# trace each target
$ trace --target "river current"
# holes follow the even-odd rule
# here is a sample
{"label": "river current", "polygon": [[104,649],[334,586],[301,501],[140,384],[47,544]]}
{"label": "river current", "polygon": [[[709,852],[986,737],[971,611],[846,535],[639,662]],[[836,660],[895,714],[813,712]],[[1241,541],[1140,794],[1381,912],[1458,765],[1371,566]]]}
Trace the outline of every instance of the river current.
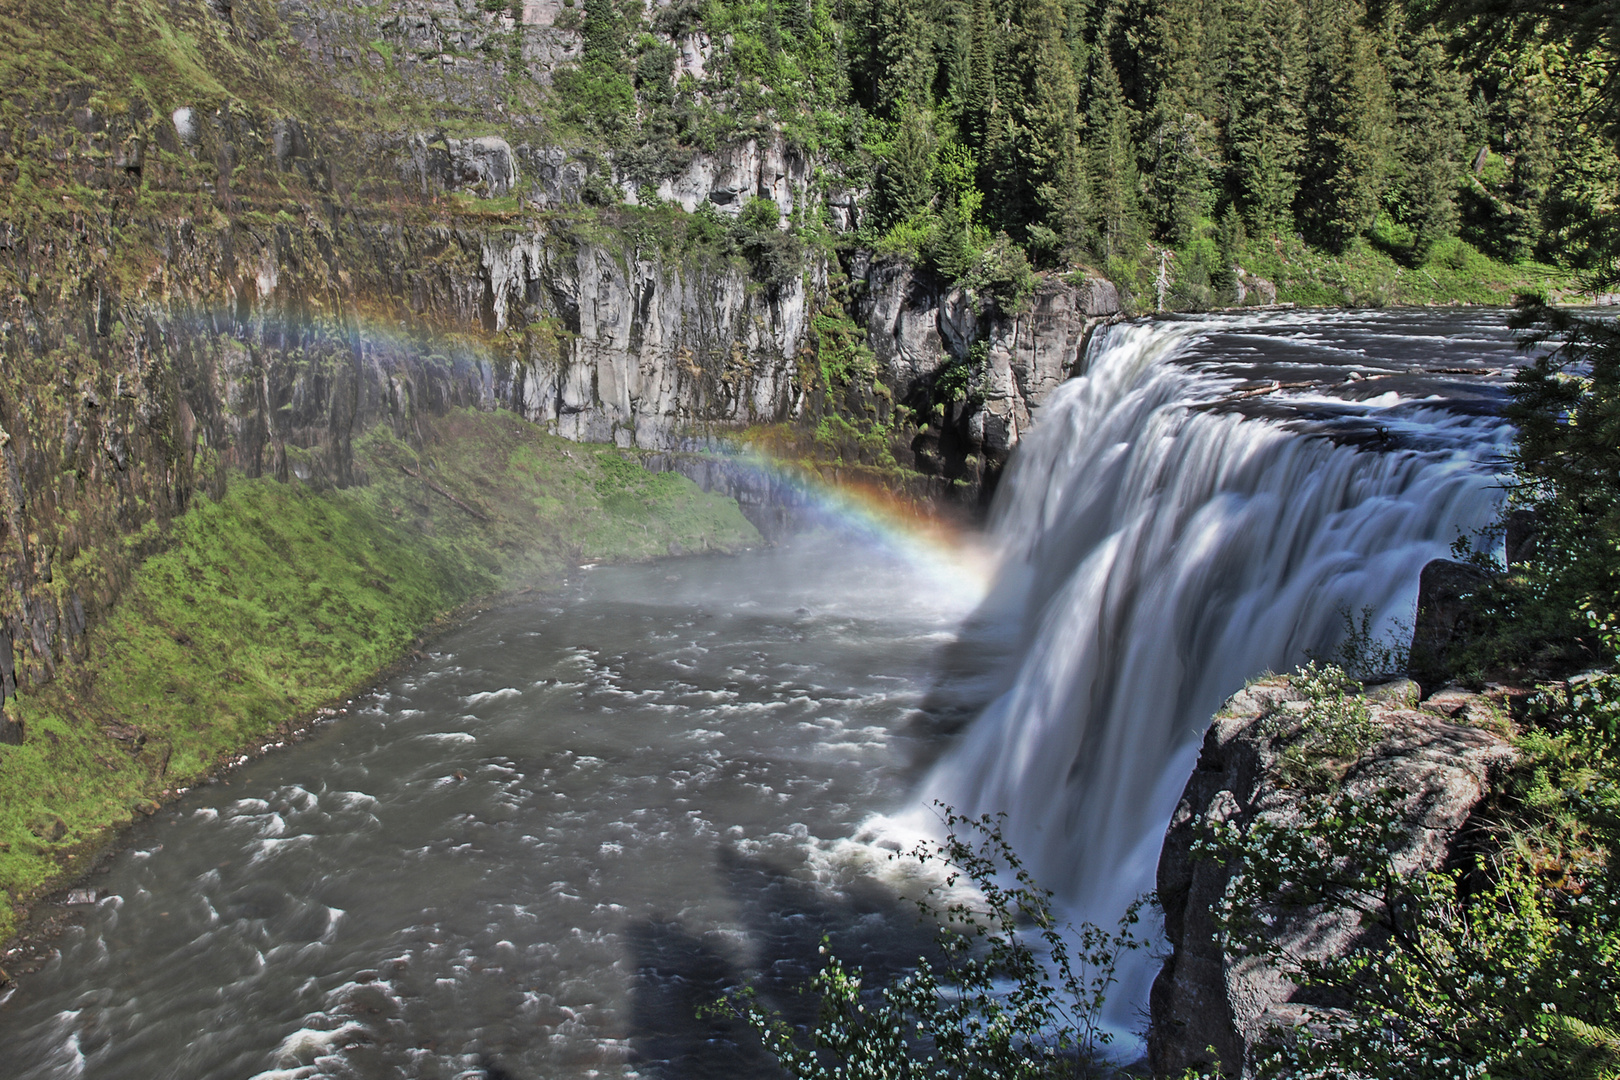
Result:
{"label": "river current", "polygon": [[[745,556],[578,569],[558,590],[483,613],[436,643],[428,658],[357,699],[313,735],[194,791],[135,828],[46,965],[0,999],[0,1076],[172,1078],[767,1076],[767,1066],[736,1022],[696,1014],[726,988],[752,980],[788,1010],[805,1007],[790,991],[816,969],[819,942],[877,972],[901,967],[927,944],[890,851],[929,829],[926,800],[1011,813],[1009,832],[1072,912],[1102,921],[1150,881],[1157,843],[1210,710],[1248,676],[1332,645],[1342,608],[1410,619],[1420,566],[1490,518],[1506,429],[1494,416],[1515,351],[1498,312],[1243,315],[1113,328],[1094,344],[1083,376],[1053,394],[1003,488],[985,544],[1001,562],[988,582],[962,563],[920,557],[920,548],[831,527]],[[1126,972],[1115,1022],[1129,1029],[1152,971]]]}

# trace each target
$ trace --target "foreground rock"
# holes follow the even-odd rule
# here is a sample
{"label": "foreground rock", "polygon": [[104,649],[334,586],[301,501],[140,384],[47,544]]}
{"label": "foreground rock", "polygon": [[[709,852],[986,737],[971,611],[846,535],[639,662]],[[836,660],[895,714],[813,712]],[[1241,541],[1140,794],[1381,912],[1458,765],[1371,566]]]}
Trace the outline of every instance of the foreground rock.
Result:
{"label": "foreground rock", "polygon": [[[1293,1025],[1307,1005],[1322,1004],[1259,958],[1226,956],[1216,938],[1209,908],[1221,898],[1234,868],[1194,857],[1189,849],[1207,821],[1297,820],[1302,807],[1323,794],[1287,784],[1280,776],[1279,757],[1289,738],[1276,718],[1299,710],[1306,698],[1284,676],[1256,683],[1230,698],[1211,723],[1196,767],[1173,818],[1160,858],[1157,885],[1171,951],[1152,989],[1148,1051],[1155,1075],[1172,1075],[1217,1061],[1231,1074],[1247,1065],[1272,1025]],[[1513,760],[1513,750],[1495,733],[1459,720],[1490,723],[1497,714],[1482,696],[1449,691],[1434,708],[1416,706],[1417,685],[1404,679],[1368,690],[1372,717],[1384,734],[1379,742],[1345,769],[1341,786],[1354,796],[1391,788],[1407,793],[1404,810],[1411,827],[1408,844],[1392,855],[1402,873],[1439,868],[1453,858],[1459,835],[1498,777]],[[1336,913],[1279,915],[1277,939],[1291,955],[1303,959],[1345,955],[1365,933],[1353,916]]]}
{"label": "foreground rock", "polygon": [[1453,674],[1459,650],[1469,641],[1476,626],[1477,613],[1472,598],[1474,592],[1488,582],[1489,576],[1475,565],[1437,558],[1425,565],[1421,573],[1416,618],[1410,653],[1410,668],[1415,677],[1426,687],[1431,688],[1444,682]]}

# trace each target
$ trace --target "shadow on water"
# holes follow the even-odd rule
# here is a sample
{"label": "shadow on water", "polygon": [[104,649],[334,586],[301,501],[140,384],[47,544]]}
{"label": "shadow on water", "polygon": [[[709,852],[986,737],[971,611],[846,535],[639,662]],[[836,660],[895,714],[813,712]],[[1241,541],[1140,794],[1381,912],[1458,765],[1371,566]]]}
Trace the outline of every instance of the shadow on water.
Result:
{"label": "shadow on water", "polygon": [[696,1080],[779,1075],[773,1059],[743,1021],[706,1010],[729,990],[752,985],[764,1006],[778,1010],[795,1027],[815,1023],[819,1000],[806,991],[810,980],[823,964],[820,947],[825,937],[831,953],[863,970],[868,979],[886,983],[930,951],[934,935],[914,904],[867,876],[833,890],[809,881],[785,862],[721,847],[717,853],[718,875],[737,906],[743,937],[718,931],[698,934],[677,919],[653,917],[633,924],[625,933],[634,967],[630,1028],[634,1064],[642,1074],[666,1080]]}

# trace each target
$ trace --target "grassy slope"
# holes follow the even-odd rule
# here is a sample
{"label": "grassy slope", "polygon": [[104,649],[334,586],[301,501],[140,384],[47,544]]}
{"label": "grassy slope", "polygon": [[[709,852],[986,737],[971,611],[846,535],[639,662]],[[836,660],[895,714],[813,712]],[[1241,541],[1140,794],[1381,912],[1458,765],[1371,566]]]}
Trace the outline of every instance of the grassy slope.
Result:
{"label": "grassy slope", "polygon": [[[539,582],[578,559],[641,559],[683,550],[734,549],[759,539],[731,500],[701,492],[683,476],[648,473],[610,448],[567,443],[507,414],[457,413],[433,423],[422,454],[380,429],[355,449],[372,482],[350,490],[314,492],[301,485],[234,477],[224,500],[200,502],[174,525],[170,548],[142,563],[125,598],[90,636],[91,659],[17,702],[28,735],[22,746],[0,746],[0,887],[14,903],[38,895],[155,798],[197,779],[229,755],[269,737],[281,726],[364,684],[404,653],[429,621],[476,595]],[[13,904],[0,902],[0,941],[16,929]]]}
{"label": "grassy slope", "polygon": [[1397,258],[1387,250],[1361,239],[1342,255],[1308,247],[1296,238],[1267,242],[1251,242],[1241,256],[1241,265],[1249,272],[1272,281],[1278,288],[1278,300],[1306,306],[1382,306],[1444,303],[1511,304],[1518,293],[1568,291],[1577,289],[1575,274],[1551,266],[1530,263],[1511,265],[1492,260],[1458,239],[1440,242],[1422,263]]}

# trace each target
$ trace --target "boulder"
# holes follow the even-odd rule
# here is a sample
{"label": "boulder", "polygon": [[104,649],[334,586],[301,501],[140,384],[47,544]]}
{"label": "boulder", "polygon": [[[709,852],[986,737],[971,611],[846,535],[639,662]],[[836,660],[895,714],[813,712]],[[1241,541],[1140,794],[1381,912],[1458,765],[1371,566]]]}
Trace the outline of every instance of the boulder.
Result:
{"label": "boulder", "polygon": [[1075,287],[1075,310],[1089,317],[1115,316],[1121,313],[1121,307],[1119,292],[1113,282],[1105,278],[1088,277]]}
{"label": "boulder", "polygon": [[[1218,1061],[1232,1073],[1247,1067],[1272,1026],[1297,1023],[1305,1005],[1332,1005],[1314,998],[1261,958],[1228,956],[1217,941],[1209,909],[1220,900],[1235,868],[1191,855],[1191,845],[1209,821],[1298,820],[1303,806],[1322,795],[1278,780],[1278,726],[1261,721],[1299,709],[1305,697],[1284,676],[1256,683],[1228,699],[1208,729],[1197,765],[1172,819],[1160,857],[1157,886],[1170,952],[1151,990],[1148,1053],[1154,1075],[1174,1075]],[[1436,869],[1448,863],[1457,837],[1515,753],[1497,735],[1412,706],[1413,686],[1404,680],[1368,693],[1371,715],[1384,734],[1379,742],[1350,766],[1340,782],[1352,795],[1393,788],[1406,794],[1402,809],[1411,827],[1408,844],[1392,855],[1401,872]],[[1277,912],[1276,938],[1292,955],[1304,959],[1345,955],[1367,932],[1346,912]],[[1489,702],[1445,702],[1456,716],[1475,708],[1489,712]]]}
{"label": "boulder", "polygon": [[1274,305],[1277,301],[1277,290],[1275,284],[1266,279],[1254,275],[1239,266],[1234,265],[1232,269],[1235,283],[1236,301],[1239,306],[1265,306]]}
{"label": "boulder", "polygon": [[447,139],[452,169],[450,187],[461,190],[473,190],[490,197],[500,197],[509,194],[518,181],[514,153],[506,140],[497,136],[484,136],[465,140]]}
{"label": "boulder", "polygon": [[1467,636],[1473,620],[1471,594],[1490,579],[1483,570],[1470,564],[1441,559],[1428,562],[1421,572],[1416,616],[1410,655],[1410,670],[1422,685],[1431,687],[1445,682],[1452,673],[1452,656],[1456,648]]}
{"label": "boulder", "polygon": [[505,139],[495,136],[458,139],[418,132],[406,139],[400,159],[401,175],[418,183],[423,191],[462,191],[486,197],[500,197],[510,194],[518,182],[517,156]]}

